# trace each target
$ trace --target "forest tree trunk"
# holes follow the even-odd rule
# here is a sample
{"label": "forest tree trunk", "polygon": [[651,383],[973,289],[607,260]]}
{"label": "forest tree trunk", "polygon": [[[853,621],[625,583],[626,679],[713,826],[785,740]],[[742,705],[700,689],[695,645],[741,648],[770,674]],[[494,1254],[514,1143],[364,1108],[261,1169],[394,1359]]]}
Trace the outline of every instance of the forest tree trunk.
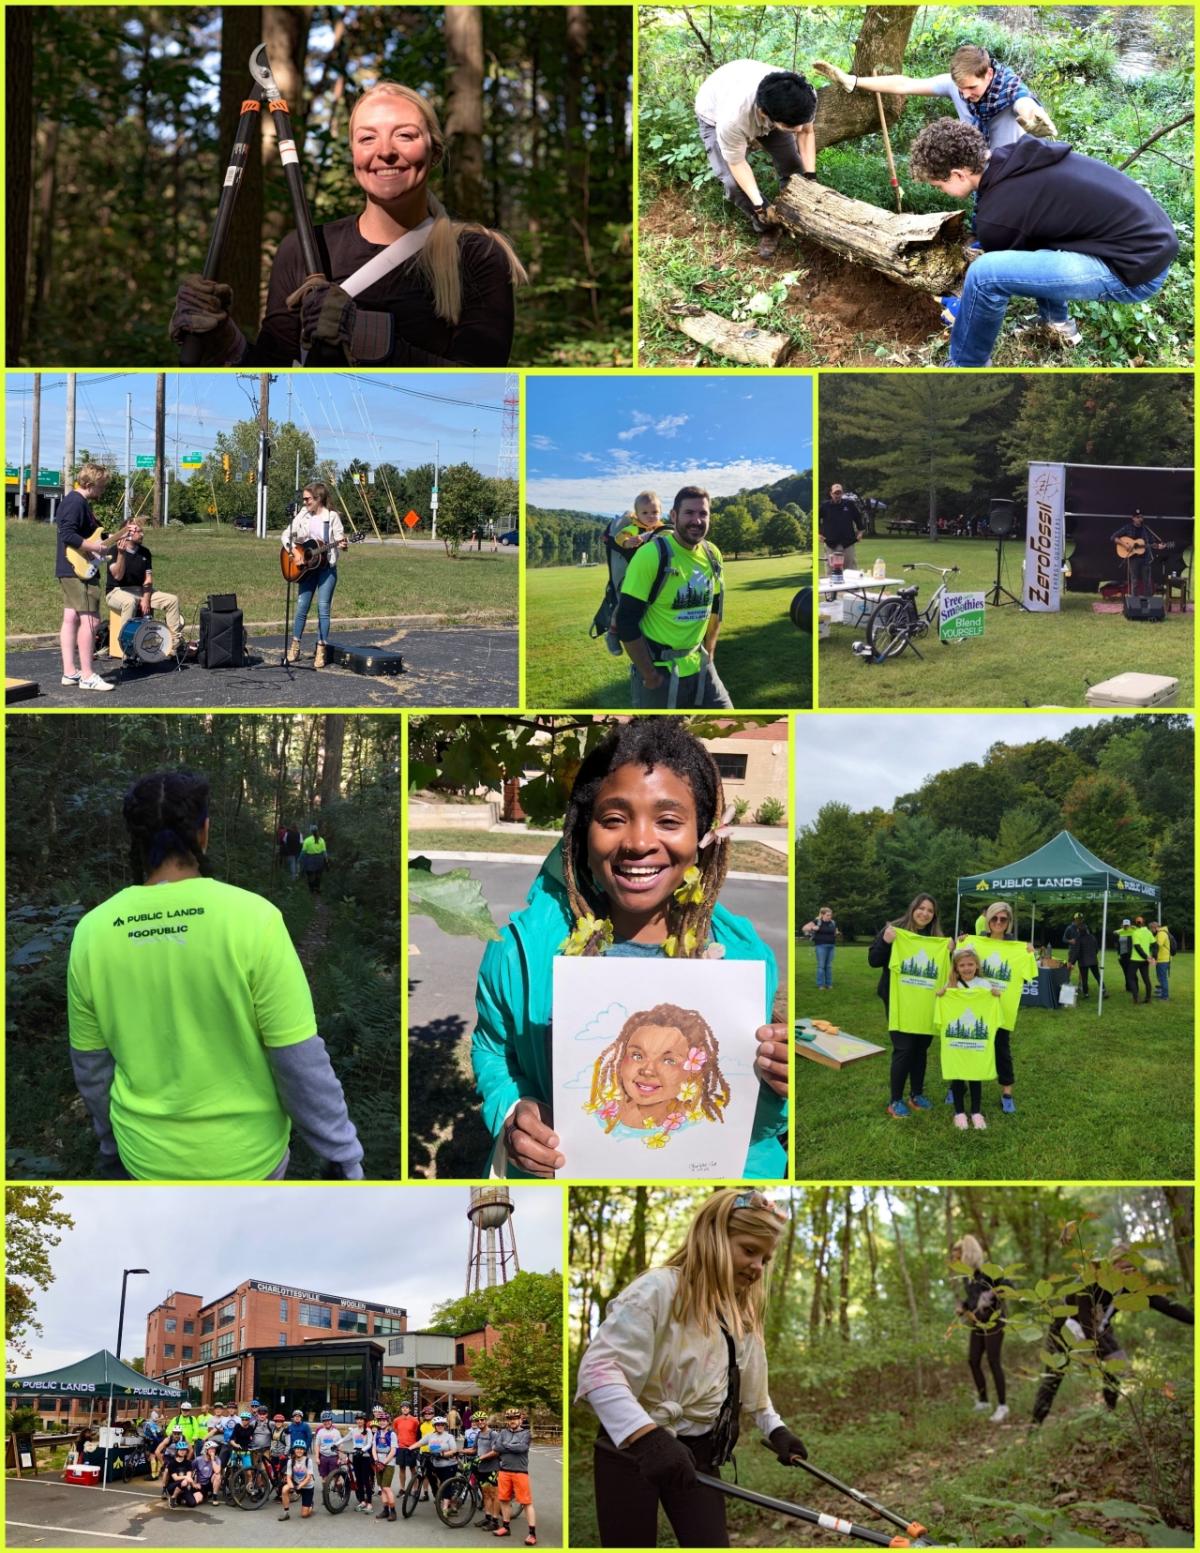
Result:
{"label": "forest tree trunk", "polygon": [[[903,73],[903,55],[919,8],[911,6],[871,6],[866,9],[850,66],[851,73],[864,76]],[[876,132],[879,121],[876,94],[869,91],[847,93],[839,86],[829,85],[818,90],[815,126],[818,152],[829,146]],[[890,96],[883,99],[889,126],[899,118],[904,105],[903,97]]]}
{"label": "forest tree trunk", "polygon": [[340,795],[343,769],[343,749],[346,719],[344,714],[329,714],[323,719],[322,758],[318,803],[321,810],[325,811]]}
{"label": "forest tree trunk", "polygon": [[1170,1213],[1172,1236],[1188,1293],[1194,1293],[1194,1217],[1192,1188],[1164,1187],[1163,1191]]}
{"label": "forest tree trunk", "polygon": [[915,1290],[909,1270],[902,1232],[888,1189],[884,1187],[884,1198],[890,1215],[897,1258],[897,1262],[909,1309],[914,1341],[914,1364],[918,1395],[923,1395],[923,1373],[920,1355],[920,1320]]}
{"label": "forest tree trunk", "polygon": [[597,289],[590,247],[590,196],[587,143],[582,108],[582,83],[587,77],[589,22],[587,6],[571,5],[565,8],[565,50],[566,66],[563,93],[566,140],[567,200],[568,219],[575,234],[578,259],[571,267],[581,276],[573,303],[573,311],[591,313],[594,323],[599,324]]}
{"label": "forest tree trunk", "polygon": [[[261,125],[256,127],[251,136],[239,190],[216,278],[231,286],[233,294],[232,316],[249,338],[255,337],[261,314],[262,238],[264,193]],[[227,167],[242,107],[253,84],[248,70],[250,55],[262,41],[262,7],[229,5],[222,9],[218,164],[222,178]],[[212,189],[212,214],[215,218],[219,189]],[[263,109],[258,118],[269,118]]]}
{"label": "forest tree trunk", "polygon": [[963,212],[959,211],[920,215],[896,214],[865,202],[850,199],[816,182],[793,176],[776,197],[774,207],[782,227],[796,235],[811,240],[856,262],[869,265],[892,279],[916,289],[940,295],[955,288],[965,272],[966,262],[962,247]]}
{"label": "forest tree trunk", "polygon": [[484,220],[483,79],[483,27],[481,7],[474,5],[449,5],[444,10],[444,34],[448,71],[445,129],[448,147],[447,194],[454,214],[469,222]]}
{"label": "forest tree trunk", "polygon": [[849,1305],[853,1214],[851,1187],[845,1187],[843,1199],[843,1221],[839,1278],[839,1306],[838,1311],[839,1333],[842,1340],[849,1344],[851,1337],[848,1309]]}
{"label": "forest tree trunk", "polygon": [[27,6],[14,6],[7,16],[7,68],[6,131],[9,165],[6,192],[6,242],[9,259],[6,302],[7,363],[14,366],[20,359],[25,318],[32,176],[32,146],[34,122],[32,44],[32,11]]}

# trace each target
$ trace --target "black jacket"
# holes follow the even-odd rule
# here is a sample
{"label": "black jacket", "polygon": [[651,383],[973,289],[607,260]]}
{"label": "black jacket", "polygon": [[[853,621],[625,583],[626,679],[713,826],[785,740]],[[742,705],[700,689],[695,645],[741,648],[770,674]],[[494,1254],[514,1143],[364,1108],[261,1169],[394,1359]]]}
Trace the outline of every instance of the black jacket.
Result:
{"label": "black jacket", "polygon": [[[882,927],[868,950],[868,963],[871,967],[881,969],[881,975],[877,987],[877,994],[884,1004],[886,1017],[890,1012],[890,963],[892,944],[885,941],[883,937],[884,928]],[[930,925],[924,929],[912,929],[922,936],[932,936]]]}
{"label": "black jacket", "polygon": [[987,1330],[996,1330],[1005,1324],[1006,1313],[1003,1299],[995,1295],[995,1281],[980,1270],[976,1270],[971,1277],[963,1279],[964,1295],[962,1303],[969,1318],[969,1324]]}
{"label": "black jacket", "polygon": [[[1075,1317],[1087,1338],[1094,1341],[1099,1332],[1107,1328],[1114,1316],[1114,1294],[1095,1285],[1091,1285],[1078,1292],[1066,1296],[1063,1303],[1074,1307]],[[1194,1314],[1189,1308],[1160,1295],[1150,1295],[1149,1308],[1159,1314],[1164,1315],[1188,1325],[1194,1325]],[[1052,1324],[1052,1330],[1060,1329],[1065,1318],[1059,1318]]]}
{"label": "black jacket", "polygon": [[848,547],[856,543],[862,528],[861,515],[853,503],[845,498],[838,502],[828,499],[819,505],[818,530],[828,546],[837,549]]}
{"label": "black jacket", "polygon": [[1129,286],[1141,285],[1162,273],[1178,254],[1178,239],[1171,218],[1134,179],[1061,143],[1023,136],[1019,141],[992,151],[977,193],[976,234],[984,251],[1055,249],[1092,255],[1103,261]]}

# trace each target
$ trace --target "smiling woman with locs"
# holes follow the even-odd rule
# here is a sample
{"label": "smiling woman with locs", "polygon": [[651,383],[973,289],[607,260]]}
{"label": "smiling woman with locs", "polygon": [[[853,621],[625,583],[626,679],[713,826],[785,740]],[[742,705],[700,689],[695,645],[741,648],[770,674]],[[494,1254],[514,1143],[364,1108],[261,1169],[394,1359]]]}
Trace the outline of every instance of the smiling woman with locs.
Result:
{"label": "smiling woman with locs", "polygon": [[[618,726],[580,765],[569,797],[562,839],[543,864],[526,901],[483,956],[476,991],[477,1022],[471,1045],[485,1123],[494,1140],[491,1167],[497,1172],[546,1176],[570,1168],[559,1147],[549,1106],[553,962],[554,954],[635,958],[718,958],[763,961],[766,981],[765,1018],[770,1021],[778,979],[774,955],[750,922],[718,904],[728,865],[729,828],[721,780],[711,754],[677,717],[643,717]],[[755,1030],[760,1090],[745,1175],[773,1179],[786,1173],[786,1152],[779,1138],[786,1125],[787,1067],[786,1026],[766,1022]]]}
{"label": "smiling woman with locs", "polygon": [[[507,239],[483,226],[453,220],[427,186],[431,172],[444,158],[445,139],[433,107],[414,90],[393,82],[380,82],[360,95],[350,117],[350,144],[354,177],[366,199],[361,212],[316,227],[315,236],[325,275],[307,276],[296,231],[284,238],[273,261],[264,316],[255,344],[249,344],[231,315],[231,287],[193,274],[183,278],[170,326],[173,339],[194,335],[203,342],[199,365],[305,365],[503,366],[508,364],[514,328],[514,288],[528,278]],[[402,239],[407,242],[363,289],[343,286]]]}

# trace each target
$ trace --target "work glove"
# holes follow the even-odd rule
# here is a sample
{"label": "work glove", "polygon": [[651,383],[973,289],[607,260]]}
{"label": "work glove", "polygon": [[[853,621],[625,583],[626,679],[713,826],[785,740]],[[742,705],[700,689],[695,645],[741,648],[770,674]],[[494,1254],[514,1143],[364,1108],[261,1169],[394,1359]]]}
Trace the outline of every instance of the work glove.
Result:
{"label": "work glove", "polygon": [[779,217],[775,205],[771,203],[767,203],[756,212],[758,219],[763,226],[770,226],[779,225]]}
{"label": "work glove", "polygon": [[812,68],[816,73],[821,74],[848,93],[854,91],[857,84],[857,76],[847,72],[828,62],[821,60],[813,61]]}
{"label": "work glove", "polygon": [[1055,138],[1057,134],[1056,126],[1042,107],[1031,98],[1025,97],[1017,100],[1014,106],[1014,111],[1023,128],[1029,132],[1044,137]]}
{"label": "work glove", "polygon": [[175,306],[169,326],[170,337],[178,345],[185,334],[199,337],[202,351],[201,365],[229,365],[239,361],[246,348],[245,337],[228,313],[232,303],[232,288],[226,284],[206,279],[197,273],[183,276],[177,292]]}
{"label": "work glove", "polygon": [[353,298],[338,285],[330,283],[298,291],[288,298],[288,306],[294,308],[298,305],[301,322],[301,342],[306,348],[316,343],[333,347],[349,348],[353,338],[358,305]]}
{"label": "work glove", "polygon": [[781,1424],[773,1430],[768,1437],[768,1441],[782,1465],[790,1465],[795,1457],[806,1460],[808,1453],[801,1439]]}
{"label": "work glove", "polygon": [[687,1492],[695,1486],[695,1462],[690,1451],[668,1431],[660,1427],[641,1437],[627,1447],[628,1454],[633,1457],[643,1477],[661,1493],[667,1492]]}

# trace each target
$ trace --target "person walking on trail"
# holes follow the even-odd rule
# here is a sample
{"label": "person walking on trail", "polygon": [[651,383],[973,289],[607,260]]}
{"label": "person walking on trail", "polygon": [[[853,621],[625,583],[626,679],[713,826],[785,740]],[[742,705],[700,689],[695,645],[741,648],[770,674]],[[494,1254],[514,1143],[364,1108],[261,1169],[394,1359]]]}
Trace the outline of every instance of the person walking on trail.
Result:
{"label": "person walking on trail", "polygon": [[322,876],[329,863],[327,844],[320,830],[319,823],[315,822],[310,826],[310,832],[301,845],[300,868],[306,879],[310,892],[320,894]]}
{"label": "person walking on trail", "polygon": [[303,844],[303,839],[298,826],[293,822],[286,827],[281,844],[281,852],[286,865],[290,879],[294,882],[298,877]]}
{"label": "person walking on trail", "polygon": [[673,709],[732,709],[732,702],[717,673],[714,657],[724,611],[723,563],[720,551],[707,539],[711,521],[709,492],[697,486],[685,486],[677,493],[671,511],[673,530],[657,535],[633,555],[622,581],[616,620],[616,630],[631,661],[631,698],[634,708]]}
{"label": "person walking on trail", "polygon": [[112,475],[104,465],[87,462],[76,473],[74,489],[65,496],[57,509],[57,543],[55,573],[64,602],[60,638],[62,666],[62,685],[87,691],[112,692],[116,686],[96,672],[94,666],[94,648],[100,605],[99,565],[110,549],[90,503],[103,497]]}
{"label": "person walking on trail", "polygon": [[[1006,1385],[1001,1359],[1006,1317],[1004,1301],[996,1292],[996,1282],[982,1270],[986,1258],[981,1244],[974,1236],[965,1235],[951,1248],[950,1261],[964,1265],[970,1270],[963,1277],[963,1295],[956,1305],[956,1313],[968,1330],[968,1364],[976,1390],[975,1412],[990,1412],[990,1422],[1001,1423],[1007,1418]],[[996,1407],[991,1411],[983,1365],[985,1355],[991,1374],[996,1396]]]}
{"label": "person walking on trail", "polygon": [[67,971],[68,1026],[72,1071],[99,1141],[102,1173],[118,1178],[165,1180],[282,1178],[287,1171],[293,1125],[316,1155],[347,1179],[361,1179],[363,1151],[317,1023],[308,982],[280,911],[268,900],[210,877],[210,784],[198,773],[174,769],[139,778],[123,801],[134,883],[84,915],[74,931]]}
{"label": "person walking on trail", "polygon": [[725,199],[748,217],[752,229],[760,238],[758,257],[769,258],[775,253],[780,238],[775,212],[762,193],[748,157],[755,146],[767,153],[773,164],[781,189],[794,174],[811,180],[816,178],[815,91],[803,76],[752,60],[737,60],[719,67],[703,81],[694,100],[698,129],[712,171],[724,189]]}
{"label": "person walking on trail", "polygon": [[600,1421],[593,1455],[596,1508],[602,1547],[655,1547],[660,1503],[681,1547],[728,1547],[724,1495],[697,1482],[697,1472],[718,1476],[737,1442],[741,1409],[746,1410],[783,1465],[808,1458],[806,1447],[777,1414],[770,1396],[763,1324],[769,1297],[768,1275],[788,1214],[762,1192],[736,1189],[715,1190],[694,1213],[681,1247],[662,1264],[639,1276],[608,1303],[606,1315],[579,1363],[577,1400],[588,1403]]}
{"label": "person walking on trail", "polygon": [[[1115,1409],[1121,1394],[1119,1372],[1107,1366],[1107,1360],[1126,1360],[1113,1329],[1119,1296],[1130,1291],[1130,1283],[1139,1281],[1138,1269],[1130,1257],[1132,1248],[1127,1241],[1115,1242],[1103,1261],[1123,1279],[1114,1290],[1098,1282],[1104,1265],[1100,1259],[1091,1260],[1092,1281],[1076,1292],[1063,1295],[1059,1303],[1073,1307],[1074,1315],[1056,1317],[1051,1323],[1045,1347],[1059,1361],[1048,1365],[1041,1378],[1032,1413],[1034,1423],[1044,1424],[1075,1355],[1081,1351],[1099,1362],[1103,1398],[1109,1411]],[[1189,1326],[1194,1326],[1194,1311],[1162,1294],[1149,1294],[1148,1309]],[[1105,1276],[1105,1284],[1115,1280]]]}

